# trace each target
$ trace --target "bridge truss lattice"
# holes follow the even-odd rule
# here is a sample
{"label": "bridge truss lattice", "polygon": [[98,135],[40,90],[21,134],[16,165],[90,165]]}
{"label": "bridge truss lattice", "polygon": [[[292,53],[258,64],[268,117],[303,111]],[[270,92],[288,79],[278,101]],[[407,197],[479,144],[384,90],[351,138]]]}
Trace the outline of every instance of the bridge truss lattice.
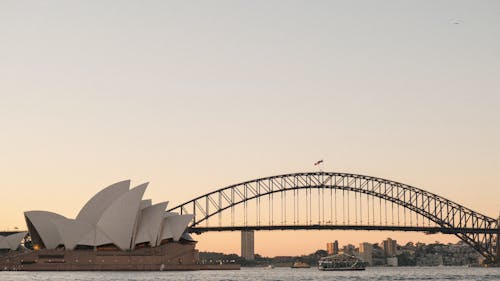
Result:
{"label": "bridge truss lattice", "polygon": [[455,235],[475,249],[489,261],[497,260],[497,248],[499,233],[499,226],[497,220],[477,212],[443,197],[421,189],[387,179],[347,173],[319,172],[280,175],[252,180],[222,188],[191,200],[168,210],[185,214],[189,213],[195,215],[188,231],[198,233],[209,231],[244,230],[333,229],[378,230],[422,231],[433,233],[438,232]]}

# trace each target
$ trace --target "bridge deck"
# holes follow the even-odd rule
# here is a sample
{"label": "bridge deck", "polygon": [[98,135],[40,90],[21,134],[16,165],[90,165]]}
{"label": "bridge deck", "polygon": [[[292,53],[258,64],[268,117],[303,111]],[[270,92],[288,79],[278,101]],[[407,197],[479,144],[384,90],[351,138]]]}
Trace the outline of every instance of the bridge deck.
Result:
{"label": "bridge deck", "polygon": [[196,233],[228,231],[259,230],[263,231],[270,230],[357,230],[380,231],[402,231],[425,232],[430,234],[439,233],[449,234],[466,233],[496,234],[500,232],[498,229],[474,228],[448,228],[436,227],[414,226],[385,226],[363,225],[285,225],[267,226],[261,225],[263,226],[230,226],[208,227],[192,227],[187,230],[191,233]]}

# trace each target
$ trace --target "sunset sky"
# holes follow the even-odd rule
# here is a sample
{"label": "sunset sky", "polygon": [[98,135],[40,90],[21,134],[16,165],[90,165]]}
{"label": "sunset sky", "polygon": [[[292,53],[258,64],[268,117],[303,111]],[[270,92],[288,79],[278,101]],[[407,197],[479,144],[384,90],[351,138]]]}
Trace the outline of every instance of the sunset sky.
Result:
{"label": "sunset sky", "polygon": [[[0,199],[0,229],[26,228],[22,211],[49,210],[73,218],[87,200],[106,185],[130,178],[135,185],[149,180],[150,186],[145,196],[157,202],[169,199],[171,207],[221,187],[256,178],[294,172],[316,171],[313,162],[324,158],[324,171],[358,173],[400,181],[438,194],[492,217],[499,217],[500,206],[500,1],[133,1],[0,1]],[[334,239],[341,243],[378,242],[389,236],[401,241],[458,241],[452,236],[409,233],[336,231],[277,231],[256,233],[256,252],[267,256],[311,253]],[[239,253],[239,233],[207,233],[197,237],[199,250]]]}

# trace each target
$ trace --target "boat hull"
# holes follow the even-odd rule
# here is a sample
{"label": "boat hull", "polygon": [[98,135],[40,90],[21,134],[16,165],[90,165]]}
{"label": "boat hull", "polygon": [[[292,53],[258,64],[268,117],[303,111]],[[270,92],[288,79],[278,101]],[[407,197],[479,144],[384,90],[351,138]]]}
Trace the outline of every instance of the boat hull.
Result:
{"label": "boat hull", "polygon": [[318,268],[319,270],[324,271],[362,271],[366,269],[364,268]]}

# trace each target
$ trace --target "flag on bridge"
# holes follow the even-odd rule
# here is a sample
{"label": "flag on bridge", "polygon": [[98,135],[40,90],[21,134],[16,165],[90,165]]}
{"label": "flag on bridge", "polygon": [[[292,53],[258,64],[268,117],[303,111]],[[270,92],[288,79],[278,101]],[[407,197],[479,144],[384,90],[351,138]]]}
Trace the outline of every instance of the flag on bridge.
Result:
{"label": "flag on bridge", "polygon": [[319,164],[323,163],[323,160],[320,160],[316,162],[315,161],[314,166],[320,165]]}

